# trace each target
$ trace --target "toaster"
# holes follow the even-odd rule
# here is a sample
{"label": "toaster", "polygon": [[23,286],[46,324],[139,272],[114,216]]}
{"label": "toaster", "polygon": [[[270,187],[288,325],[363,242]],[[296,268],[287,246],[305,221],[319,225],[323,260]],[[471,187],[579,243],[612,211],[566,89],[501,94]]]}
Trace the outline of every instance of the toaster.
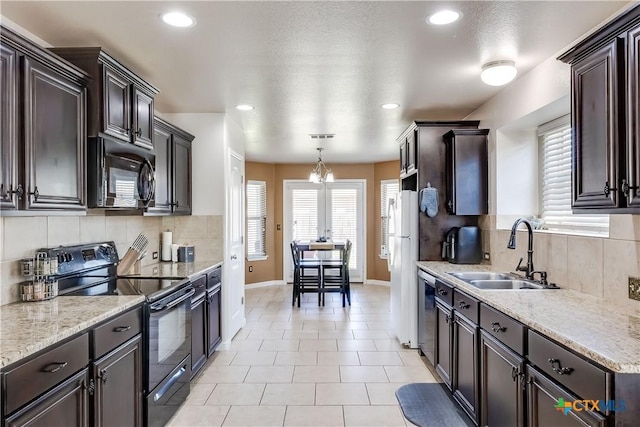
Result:
{"label": "toaster", "polygon": [[462,227],[452,227],[446,234],[442,249],[442,258],[448,260],[448,262],[456,264],[479,264],[482,260],[482,248],[480,231],[477,226],[464,226]]}

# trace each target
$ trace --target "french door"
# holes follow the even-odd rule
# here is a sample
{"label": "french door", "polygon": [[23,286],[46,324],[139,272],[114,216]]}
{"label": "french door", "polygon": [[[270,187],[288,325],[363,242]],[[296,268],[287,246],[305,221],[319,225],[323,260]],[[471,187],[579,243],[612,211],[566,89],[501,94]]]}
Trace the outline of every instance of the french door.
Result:
{"label": "french door", "polygon": [[[309,240],[314,241],[320,237],[326,237],[327,239],[344,240],[348,239],[352,241],[352,247],[349,265],[351,282],[360,282],[364,280],[365,240],[365,217],[364,213],[365,197],[365,180],[341,180],[331,183],[316,184],[304,181],[284,180],[284,246],[284,278],[291,283],[293,267],[289,245],[292,240]],[[328,253],[316,252],[314,256],[330,256]]]}

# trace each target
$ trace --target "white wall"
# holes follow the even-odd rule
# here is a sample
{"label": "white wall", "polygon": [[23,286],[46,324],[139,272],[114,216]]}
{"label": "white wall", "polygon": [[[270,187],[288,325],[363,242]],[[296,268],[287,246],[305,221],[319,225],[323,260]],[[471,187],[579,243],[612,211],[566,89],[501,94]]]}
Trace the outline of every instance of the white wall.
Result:
{"label": "white wall", "polygon": [[192,215],[224,215],[224,164],[225,142],[225,114],[219,113],[163,113],[162,118],[195,136],[192,146],[192,165],[193,169],[192,182]]}

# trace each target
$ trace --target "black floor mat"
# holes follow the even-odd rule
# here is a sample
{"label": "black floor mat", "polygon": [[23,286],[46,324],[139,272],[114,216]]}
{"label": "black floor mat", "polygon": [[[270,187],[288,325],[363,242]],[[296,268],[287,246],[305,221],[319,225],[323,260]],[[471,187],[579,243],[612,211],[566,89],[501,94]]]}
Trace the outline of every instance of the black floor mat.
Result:
{"label": "black floor mat", "polygon": [[471,425],[466,415],[438,383],[412,383],[400,387],[395,393],[405,417],[414,424],[420,427],[466,427]]}

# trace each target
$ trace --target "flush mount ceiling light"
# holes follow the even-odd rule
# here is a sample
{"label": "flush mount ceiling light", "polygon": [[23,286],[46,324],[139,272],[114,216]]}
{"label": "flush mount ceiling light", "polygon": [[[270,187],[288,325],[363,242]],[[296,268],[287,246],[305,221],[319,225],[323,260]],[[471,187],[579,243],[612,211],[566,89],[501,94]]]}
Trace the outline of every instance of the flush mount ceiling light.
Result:
{"label": "flush mount ceiling light", "polygon": [[484,83],[493,86],[501,86],[507,84],[515,78],[517,74],[517,70],[514,61],[504,60],[499,61],[495,61],[487,63],[482,67],[481,78]]}
{"label": "flush mount ceiling light", "polygon": [[310,174],[309,178],[309,182],[315,183],[334,182],[334,176],[331,170],[327,168],[322,159],[322,152],[323,148],[317,148],[319,155],[318,161]]}
{"label": "flush mount ceiling light", "polygon": [[428,16],[427,22],[436,25],[445,25],[450,24],[458,20],[462,15],[460,12],[453,10],[442,10]]}
{"label": "flush mount ceiling light", "polygon": [[240,104],[235,107],[237,110],[244,111],[250,111],[254,109],[254,106],[246,104]]}
{"label": "flush mount ceiling light", "polygon": [[182,12],[174,11],[166,12],[160,15],[161,20],[169,25],[176,27],[184,28],[191,27],[195,26],[196,22],[194,18]]}
{"label": "flush mount ceiling light", "polygon": [[400,105],[397,103],[387,103],[381,105],[381,108],[386,109],[394,109],[399,108]]}

